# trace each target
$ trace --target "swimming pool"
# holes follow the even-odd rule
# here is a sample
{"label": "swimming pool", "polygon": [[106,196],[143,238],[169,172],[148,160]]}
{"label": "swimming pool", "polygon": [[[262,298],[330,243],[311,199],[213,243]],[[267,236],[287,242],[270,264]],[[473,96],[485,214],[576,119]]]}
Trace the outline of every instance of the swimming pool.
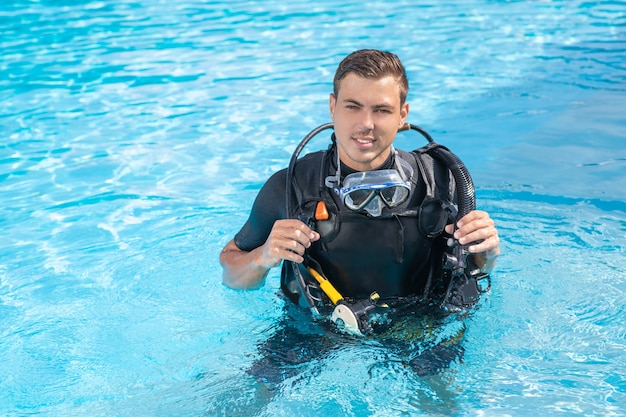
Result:
{"label": "swimming pool", "polygon": [[[129,1],[13,0],[0,4],[0,177],[2,238],[0,249],[0,408],[7,415],[119,416],[272,415],[621,415],[626,407],[626,293],[624,249],[626,245],[626,2],[542,1],[344,2],[273,1],[171,2]],[[420,376],[405,366],[404,357],[371,341],[342,341],[270,391],[262,394],[247,372],[260,357],[260,346],[279,332],[284,303],[277,295],[278,269],[260,291],[238,292],[222,287],[218,252],[244,222],[256,192],[270,174],[286,165],[297,142],[314,127],[328,121],[327,101],[336,64],[347,52],[364,47],[390,49],[405,62],[411,83],[411,122],[423,126],[464,160],[477,184],[478,207],[489,211],[499,226],[503,247],[492,289],[472,316],[448,325],[465,327],[462,358],[435,375]],[[398,147],[413,149],[424,142],[402,135]],[[326,138],[318,138],[311,148],[326,146]]]}

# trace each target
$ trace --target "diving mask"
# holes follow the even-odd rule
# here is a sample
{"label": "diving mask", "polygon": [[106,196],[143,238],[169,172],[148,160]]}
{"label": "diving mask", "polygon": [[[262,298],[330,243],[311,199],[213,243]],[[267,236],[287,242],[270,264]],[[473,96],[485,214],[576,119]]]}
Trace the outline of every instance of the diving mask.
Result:
{"label": "diving mask", "polygon": [[384,170],[357,172],[346,176],[342,186],[335,188],[335,191],[339,196],[344,205],[348,208],[355,211],[365,211],[376,218],[382,214],[383,204],[390,208],[394,208],[406,201],[410,194],[411,188],[410,182],[403,180],[397,170],[391,169]]}
{"label": "diving mask", "polygon": [[357,172],[346,176],[341,185],[341,163],[339,154],[336,150],[336,163],[337,169],[334,175],[326,177],[325,184],[336,192],[345,206],[354,211],[365,211],[376,218],[382,214],[383,205],[393,209],[407,200],[411,192],[411,179],[413,175],[413,169],[409,163],[401,158],[396,150],[391,145],[391,152],[395,160],[396,169],[385,169],[381,170]]}

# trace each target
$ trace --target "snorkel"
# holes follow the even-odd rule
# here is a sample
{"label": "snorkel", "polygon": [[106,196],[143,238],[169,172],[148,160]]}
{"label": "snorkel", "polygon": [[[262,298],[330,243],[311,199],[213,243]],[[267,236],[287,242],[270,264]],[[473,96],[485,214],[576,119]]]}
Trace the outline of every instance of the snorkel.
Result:
{"label": "snorkel", "polygon": [[[309,267],[310,276],[308,282],[303,273],[303,269],[296,263],[290,262],[301,297],[317,319],[322,317],[316,304],[320,299],[311,295],[309,287],[317,284],[332,302],[334,309],[331,320],[350,332],[358,334],[366,334],[372,329],[368,322],[367,312],[377,306],[378,297],[376,293],[370,298],[353,303],[347,302],[334,288],[330,282],[317,271]],[[441,266],[448,279],[447,289],[440,306],[448,311],[455,310],[454,305],[466,306],[475,303],[481,290],[478,289],[477,281],[481,278],[479,269],[473,271],[468,261],[469,251],[451,236],[447,243]],[[475,208],[475,192],[471,176],[461,160],[445,147],[435,142],[428,132],[416,125],[406,123],[399,131],[413,130],[421,134],[429,143],[420,149],[447,167],[456,182],[456,208],[452,203],[442,208],[447,215],[446,224],[453,223],[456,231],[458,221]],[[298,218],[292,206],[293,201],[299,202],[294,179],[295,167],[300,154],[313,137],[323,131],[334,127],[331,122],[318,127],[305,136],[295,149],[290,161],[286,178],[286,214],[291,218]],[[315,219],[301,219],[311,227],[315,229]],[[434,236],[441,234],[444,224],[438,232]],[[461,296],[460,301],[458,296],[460,287]]]}

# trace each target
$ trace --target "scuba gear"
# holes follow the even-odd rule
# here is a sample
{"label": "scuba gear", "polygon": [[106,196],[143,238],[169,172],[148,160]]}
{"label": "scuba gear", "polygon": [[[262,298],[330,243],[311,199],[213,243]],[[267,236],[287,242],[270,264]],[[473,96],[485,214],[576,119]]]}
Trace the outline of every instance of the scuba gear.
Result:
{"label": "scuba gear", "polygon": [[366,335],[371,333],[372,329],[367,312],[377,307],[375,303],[377,294],[375,293],[371,299],[365,299],[355,303],[342,302],[335,306],[331,316],[331,321],[340,329],[356,335]]}
{"label": "scuba gear", "polygon": [[331,316],[331,322],[335,323],[339,328],[354,334],[367,334],[371,332],[371,328],[367,312],[376,307],[376,301],[380,298],[377,293],[373,293],[369,298],[356,303],[349,303],[343,297],[334,287],[329,281],[314,269],[309,266],[308,270],[317,281],[321,289],[328,297],[335,306]]}
{"label": "scuba gear", "polygon": [[[302,167],[296,171],[296,162],[304,147],[315,135],[334,126],[330,123],[317,127],[301,141],[293,155],[286,173],[286,217],[299,219],[320,233],[321,238],[306,251],[304,265],[285,261],[280,285],[291,300],[310,309],[315,317],[328,317],[329,299],[335,307],[331,319],[340,319],[368,332],[367,324],[360,324],[368,311],[377,306],[376,301],[367,295],[377,292],[386,299],[411,297],[415,300],[432,302],[432,290],[439,290],[440,306],[447,311],[455,311],[477,301],[480,291],[476,283],[482,278],[473,264],[465,247],[458,245],[446,246],[442,236],[446,225],[457,221],[475,208],[474,189],[469,174],[462,163],[447,148],[434,142],[430,135],[417,126],[406,124],[402,130],[416,130],[428,140],[428,145],[410,152],[392,150],[396,169],[350,174],[341,182],[341,163],[335,144],[331,144],[330,151],[308,155],[302,159]],[[337,293],[347,295],[347,299],[333,301],[325,292],[322,284],[308,268],[328,274]],[[338,159],[334,174],[328,175],[327,171],[334,156]],[[450,173],[455,183],[456,194],[451,197],[449,185]],[[316,189],[315,175],[322,175]],[[416,170],[421,174],[412,179]]]}
{"label": "scuba gear", "polygon": [[406,201],[409,196],[411,188],[410,182],[402,180],[397,170],[379,170],[373,171],[359,172],[346,176],[342,187],[335,188],[335,192],[338,194],[344,205],[352,210],[357,211],[365,210],[372,216],[377,217],[381,215],[382,211],[382,203],[391,208],[396,207]]}
{"label": "scuba gear", "polygon": [[[466,307],[469,307],[477,303],[480,295],[489,291],[491,287],[490,275],[482,272],[480,268],[469,266],[468,254],[467,250],[454,239],[448,239],[447,243],[449,250],[444,253],[443,266],[443,271],[444,275],[449,275],[450,282],[446,290],[446,293],[439,306],[450,312],[458,311]],[[481,280],[486,280],[485,286],[481,285]]]}
{"label": "scuba gear", "polygon": [[320,288],[329,298],[333,304],[337,304],[338,302],[343,300],[343,296],[338,292],[330,282],[313,268],[309,267],[308,270],[311,274],[318,282],[320,284]]}

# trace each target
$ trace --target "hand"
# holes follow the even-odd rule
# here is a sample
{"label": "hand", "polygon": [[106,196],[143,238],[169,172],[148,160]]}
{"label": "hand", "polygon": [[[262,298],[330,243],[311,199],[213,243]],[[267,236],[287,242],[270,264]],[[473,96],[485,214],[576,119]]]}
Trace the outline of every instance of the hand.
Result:
{"label": "hand", "polygon": [[303,256],[307,248],[311,246],[312,242],[319,240],[320,235],[311,229],[305,224],[299,220],[291,219],[279,220],[275,222],[269,236],[264,244],[261,248],[261,253],[257,262],[258,265],[268,269],[279,265],[282,260],[292,261],[301,264],[304,260]]}
{"label": "hand", "polygon": [[483,211],[475,210],[469,213],[457,222],[457,229],[455,232],[452,224],[446,226],[446,231],[451,234],[454,230],[454,238],[458,240],[461,245],[468,245],[467,250],[471,253],[481,254],[487,260],[495,259],[500,254],[500,250],[498,233],[493,220],[490,218],[489,214]]}

